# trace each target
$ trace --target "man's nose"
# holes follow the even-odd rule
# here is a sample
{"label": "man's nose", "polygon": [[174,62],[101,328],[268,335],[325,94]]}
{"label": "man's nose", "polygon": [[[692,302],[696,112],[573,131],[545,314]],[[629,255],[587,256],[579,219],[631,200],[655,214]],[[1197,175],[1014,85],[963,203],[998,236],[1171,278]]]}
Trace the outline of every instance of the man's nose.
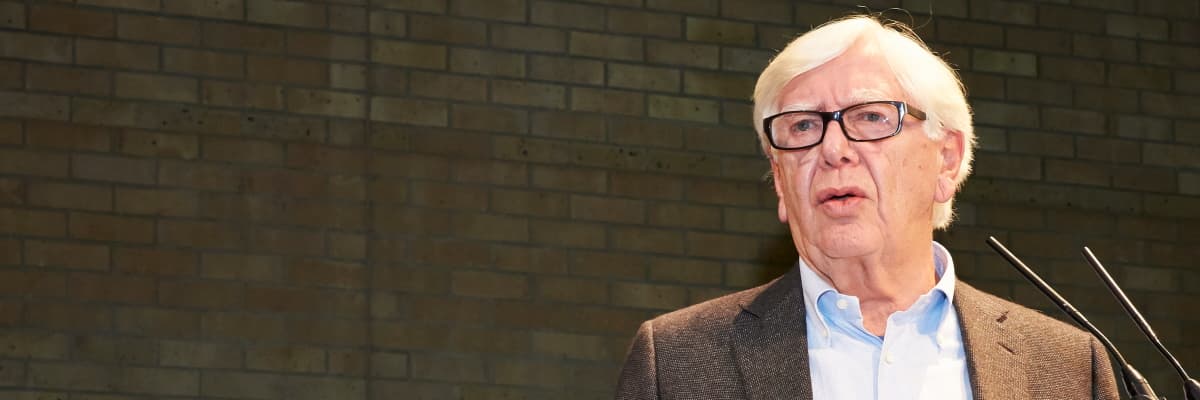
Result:
{"label": "man's nose", "polygon": [[857,162],[857,155],[851,147],[849,140],[844,133],[843,126],[840,121],[830,121],[825,128],[826,129],[823,140],[819,146],[820,152],[824,165],[835,168],[850,164]]}

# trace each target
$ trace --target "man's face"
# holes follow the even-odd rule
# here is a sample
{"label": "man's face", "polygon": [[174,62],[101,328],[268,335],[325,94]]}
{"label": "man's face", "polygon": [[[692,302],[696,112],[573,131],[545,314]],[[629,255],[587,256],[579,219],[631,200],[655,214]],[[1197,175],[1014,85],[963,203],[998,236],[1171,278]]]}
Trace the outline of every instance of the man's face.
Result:
{"label": "man's face", "polygon": [[[924,122],[910,116],[903,116],[903,129],[899,135],[874,142],[851,142],[844,136],[841,123],[830,121],[821,144],[802,150],[771,150],[776,189],[780,199],[779,212],[781,221],[788,223],[798,250],[810,260],[815,256],[834,258],[864,256],[894,246],[906,246],[931,239],[933,204],[950,200],[954,190],[952,179],[957,170],[962,151],[961,133],[947,131],[942,140],[932,140],[924,133]],[[778,105],[781,111],[801,110],[834,111],[865,102],[883,100],[909,101],[880,54],[878,46],[858,44],[835,59],[790,81],[783,89]]]}

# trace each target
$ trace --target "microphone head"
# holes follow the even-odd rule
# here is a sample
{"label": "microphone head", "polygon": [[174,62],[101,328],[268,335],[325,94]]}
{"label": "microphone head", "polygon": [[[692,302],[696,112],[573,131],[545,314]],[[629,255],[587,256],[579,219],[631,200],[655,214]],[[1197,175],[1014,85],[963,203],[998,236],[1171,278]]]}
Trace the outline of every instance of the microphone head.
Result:
{"label": "microphone head", "polygon": [[1200,383],[1195,379],[1187,379],[1184,383],[1186,398],[1188,400],[1200,400]]}

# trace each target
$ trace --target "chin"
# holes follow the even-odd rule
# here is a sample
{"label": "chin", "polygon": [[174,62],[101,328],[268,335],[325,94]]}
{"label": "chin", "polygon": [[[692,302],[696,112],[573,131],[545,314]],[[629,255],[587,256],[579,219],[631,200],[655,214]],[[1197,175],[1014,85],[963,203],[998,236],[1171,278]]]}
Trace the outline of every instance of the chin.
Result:
{"label": "chin", "polygon": [[816,244],[819,250],[827,256],[833,258],[847,258],[863,256],[878,251],[881,246],[881,237],[877,231],[854,225],[841,225],[843,226],[826,227],[817,234],[818,240]]}

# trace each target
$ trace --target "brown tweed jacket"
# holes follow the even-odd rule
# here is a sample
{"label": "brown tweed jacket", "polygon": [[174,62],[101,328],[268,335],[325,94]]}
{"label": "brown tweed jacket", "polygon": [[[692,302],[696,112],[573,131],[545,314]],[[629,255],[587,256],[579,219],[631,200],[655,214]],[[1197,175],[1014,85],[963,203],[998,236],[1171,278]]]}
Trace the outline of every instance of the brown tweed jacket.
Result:
{"label": "brown tweed jacket", "polygon": [[[767,284],[672,312],[641,324],[620,376],[616,398],[620,400],[648,399],[812,399],[809,371],[803,297],[798,269],[793,267],[787,274]],[[980,291],[958,281],[953,302],[960,319],[974,399],[1117,399],[1118,393],[1108,356],[1097,340],[1081,330],[1036,312]]]}

